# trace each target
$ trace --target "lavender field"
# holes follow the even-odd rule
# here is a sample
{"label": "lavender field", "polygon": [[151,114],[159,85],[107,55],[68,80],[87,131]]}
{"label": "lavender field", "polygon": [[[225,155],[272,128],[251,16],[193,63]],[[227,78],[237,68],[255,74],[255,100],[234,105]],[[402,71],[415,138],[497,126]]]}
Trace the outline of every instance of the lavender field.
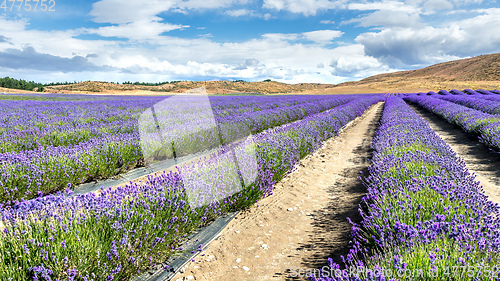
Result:
{"label": "lavender field", "polygon": [[[330,259],[323,262],[329,266],[311,272],[308,280],[477,280],[500,278],[500,243],[499,206],[484,193],[481,184],[457,154],[410,106],[416,106],[460,128],[496,153],[500,152],[500,94],[495,91],[465,89],[435,92],[388,95],[377,94],[349,95],[290,95],[192,96],[182,97],[182,103],[166,103],[170,96],[136,97],[65,95],[6,95],[0,101],[1,161],[0,188],[0,280],[130,280],[179,251],[190,233],[229,212],[246,209],[273,195],[275,185],[296,169],[300,160],[314,153],[328,140],[336,138],[349,122],[361,116],[374,104],[384,102],[384,108],[371,145],[373,151],[368,172],[361,177],[366,193],[359,205],[360,220],[353,220],[348,253],[342,253],[342,264]],[[105,186],[97,192],[73,195],[73,190],[83,183],[110,178],[126,171],[168,159],[209,151],[204,157],[169,172],[148,175],[147,180],[113,188]],[[451,275],[458,269],[466,269],[463,275]]]}

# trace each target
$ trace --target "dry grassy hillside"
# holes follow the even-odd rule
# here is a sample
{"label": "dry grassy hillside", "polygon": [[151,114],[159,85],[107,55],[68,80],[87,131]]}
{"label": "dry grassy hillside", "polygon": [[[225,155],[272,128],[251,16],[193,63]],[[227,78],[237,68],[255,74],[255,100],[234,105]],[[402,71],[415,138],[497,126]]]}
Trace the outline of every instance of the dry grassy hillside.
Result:
{"label": "dry grassy hillside", "polygon": [[333,94],[338,93],[376,93],[387,92],[391,93],[400,92],[426,92],[431,90],[448,89],[446,90],[468,88],[477,89],[481,88],[486,89],[500,89],[500,53],[495,54],[484,55],[467,59],[453,61],[437,64],[421,69],[384,74],[372,76],[356,82],[347,82],[336,85],[330,89],[320,92]]}
{"label": "dry grassy hillside", "polygon": [[381,82],[396,78],[441,78],[442,80],[455,81],[500,81],[500,53],[495,54],[484,55],[466,59],[446,62],[415,70],[384,74],[369,77],[360,81],[361,82]]}
{"label": "dry grassy hillside", "polygon": [[226,81],[184,81],[168,83],[157,86],[149,86],[125,84],[118,84],[105,82],[89,81],[67,85],[51,86],[46,87],[46,91],[53,92],[69,92],[90,93],[111,94],[123,91],[125,92],[148,94],[163,93],[167,92],[174,93],[181,93],[194,88],[205,87],[208,93],[217,94],[241,92],[250,93],[248,92],[265,93],[298,93],[308,90],[332,88],[335,85],[313,83],[287,84],[273,81],[261,82],[250,82],[238,81],[234,82]]}

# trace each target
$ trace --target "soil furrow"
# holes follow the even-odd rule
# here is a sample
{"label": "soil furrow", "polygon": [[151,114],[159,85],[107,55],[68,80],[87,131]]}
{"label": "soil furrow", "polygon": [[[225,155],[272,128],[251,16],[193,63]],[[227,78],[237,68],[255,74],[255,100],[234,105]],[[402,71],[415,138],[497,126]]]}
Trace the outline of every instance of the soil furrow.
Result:
{"label": "soil furrow", "polygon": [[409,104],[431,127],[457,154],[461,158],[464,160],[468,170],[476,175],[476,179],[482,184],[484,192],[494,202],[500,204],[500,154],[492,151],[489,147],[484,144],[479,142],[478,137],[464,131],[459,127],[451,124],[440,117],[414,104]]}
{"label": "soil furrow", "polygon": [[357,119],[338,136],[327,141],[319,150],[300,161],[296,170],[276,185],[273,195],[262,200],[255,206],[240,213],[222,232],[219,238],[211,243],[207,249],[185,268],[184,272],[176,275],[172,280],[301,280],[300,276],[309,270],[313,270],[326,265],[328,256],[340,262],[340,255],[345,255],[348,251],[351,227],[345,218],[349,217],[355,221],[359,221],[358,206],[366,190],[359,179],[360,171],[366,171],[372,151],[370,145],[382,113],[383,103],[372,106],[362,117]]}

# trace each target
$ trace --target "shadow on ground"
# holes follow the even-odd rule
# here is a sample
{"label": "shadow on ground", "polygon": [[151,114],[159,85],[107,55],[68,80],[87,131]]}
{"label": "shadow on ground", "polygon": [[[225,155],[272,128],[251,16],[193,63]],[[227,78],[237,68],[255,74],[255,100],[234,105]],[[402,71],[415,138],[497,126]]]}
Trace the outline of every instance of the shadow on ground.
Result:
{"label": "shadow on ground", "polygon": [[[340,256],[344,256],[350,251],[351,230],[351,226],[346,219],[349,218],[354,222],[358,223],[362,220],[358,210],[361,200],[366,193],[366,188],[359,178],[361,171],[364,175],[368,174],[368,159],[371,159],[372,151],[370,144],[378,125],[382,112],[383,106],[377,113],[377,117],[369,125],[369,129],[363,138],[370,141],[364,141],[352,149],[354,158],[348,159],[348,166],[340,173],[339,178],[335,183],[328,188],[328,198],[324,199],[329,201],[328,206],[319,211],[312,213],[313,221],[309,236],[306,243],[299,244],[297,249],[301,251],[314,251],[315,253],[302,261],[300,268],[305,271],[316,270],[323,267],[328,266],[328,257],[332,258],[335,263],[343,264]],[[298,269],[290,269],[283,273],[276,273],[274,277],[283,276],[285,280],[308,280],[302,276],[298,276]]]}
{"label": "shadow on ground", "polygon": [[474,172],[482,174],[488,178],[488,180],[500,187],[500,153],[494,151],[486,145],[480,142],[478,136],[464,131],[458,126],[449,123],[442,118],[414,104],[409,103],[410,107],[418,114],[427,121],[434,131],[436,131],[457,153],[462,158],[466,161],[469,169]]}

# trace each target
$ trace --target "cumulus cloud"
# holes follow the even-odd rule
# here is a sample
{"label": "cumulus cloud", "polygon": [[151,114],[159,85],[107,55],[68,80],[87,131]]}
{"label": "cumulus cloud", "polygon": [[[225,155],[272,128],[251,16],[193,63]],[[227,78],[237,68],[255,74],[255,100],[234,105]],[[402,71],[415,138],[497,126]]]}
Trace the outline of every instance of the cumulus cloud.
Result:
{"label": "cumulus cloud", "polygon": [[6,37],[2,35],[0,35],[0,43],[8,43],[8,41],[7,37]]}
{"label": "cumulus cloud", "polygon": [[395,29],[386,29],[378,33],[367,33],[359,35],[355,40],[363,45],[367,55],[375,57],[388,64],[399,67],[408,66],[415,66],[460,58],[449,54],[450,44],[458,43],[461,39],[461,31],[457,28],[439,28],[427,27],[420,29],[401,28]]}
{"label": "cumulus cloud", "polygon": [[[383,9],[374,12],[359,19],[351,20],[351,22],[358,22],[362,26],[368,27],[373,26],[383,26],[379,32],[369,32],[358,35],[355,41],[363,45],[366,54],[375,58],[387,65],[396,68],[409,68],[420,67],[436,63],[478,55],[497,52],[500,46],[500,34],[493,28],[484,28],[490,26],[500,26],[500,8],[478,10],[469,14],[469,18],[456,21],[441,21],[438,27],[431,26],[423,22],[417,14],[400,13],[390,16],[391,12],[385,9],[391,5],[398,6],[398,4],[391,4],[385,3]],[[434,1],[429,6],[425,6],[431,1],[423,2],[424,9],[445,9],[451,7],[444,2]],[[353,6],[359,8],[377,8],[377,5]]]}
{"label": "cumulus cloud", "polygon": [[113,69],[108,66],[98,66],[88,61],[87,58],[80,56],[74,56],[70,58],[61,57],[37,52],[33,47],[27,46],[21,50],[10,48],[0,53],[0,64],[3,68],[18,69],[27,69],[47,71],[70,72],[93,71],[109,71]]}
{"label": "cumulus cloud", "polygon": [[234,70],[244,70],[249,68],[250,67],[257,67],[259,64],[259,60],[255,59],[248,59],[244,62],[239,64],[239,66],[234,68]]}
{"label": "cumulus cloud", "polygon": [[363,78],[369,76],[394,70],[382,64],[378,59],[365,54],[363,46],[359,44],[349,46],[343,46],[336,48],[335,54],[328,65],[331,67],[331,73],[338,76]]}

